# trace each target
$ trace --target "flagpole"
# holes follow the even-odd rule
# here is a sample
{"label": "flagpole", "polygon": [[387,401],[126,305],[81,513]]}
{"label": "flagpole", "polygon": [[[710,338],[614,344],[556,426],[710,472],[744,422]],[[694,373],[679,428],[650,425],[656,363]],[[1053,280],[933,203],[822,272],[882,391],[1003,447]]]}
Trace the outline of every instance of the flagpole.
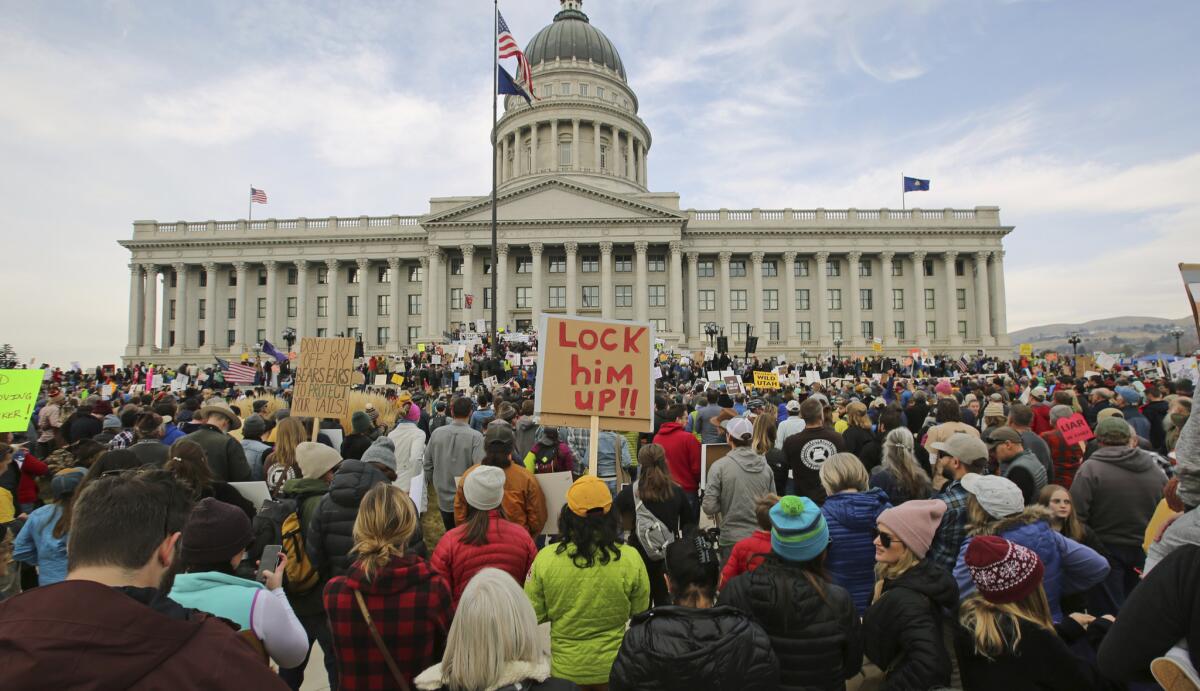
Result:
{"label": "flagpole", "polygon": [[[252,218],[253,191],[250,192],[248,203],[248,221],[253,219]],[[251,186],[251,190],[253,190],[253,186]]]}
{"label": "flagpole", "polygon": [[902,211],[906,210],[906,201],[905,194],[904,175],[901,171],[902,185]]}
{"label": "flagpole", "polygon": [[491,68],[493,79],[493,87],[491,93],[493,108],[491,127],[491,146],[492,178],[491,201],[491,286],[492,296],[491,319],[491,332],[493,339],[493,352],[499,354],[498,307],[500,301],[497,292],[498,254],[497,219],[497,157],[496,136],[498,75],[497,71],[499,55],[498,32],[498,0],[494,0],[493,19],[493,30],[491,38],[493,57]]}

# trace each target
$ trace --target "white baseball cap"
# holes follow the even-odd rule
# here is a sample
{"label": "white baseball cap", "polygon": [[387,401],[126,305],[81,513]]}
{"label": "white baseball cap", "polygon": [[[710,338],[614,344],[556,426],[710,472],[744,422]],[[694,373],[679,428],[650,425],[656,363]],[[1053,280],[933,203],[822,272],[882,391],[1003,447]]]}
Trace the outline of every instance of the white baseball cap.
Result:
{"label": "white baseball cap", "polygon": [[747,441],[753,436],[753,424],[746,417],[735,417],[726,420],[721,423],[721,427],[733,438],[743,441]]}

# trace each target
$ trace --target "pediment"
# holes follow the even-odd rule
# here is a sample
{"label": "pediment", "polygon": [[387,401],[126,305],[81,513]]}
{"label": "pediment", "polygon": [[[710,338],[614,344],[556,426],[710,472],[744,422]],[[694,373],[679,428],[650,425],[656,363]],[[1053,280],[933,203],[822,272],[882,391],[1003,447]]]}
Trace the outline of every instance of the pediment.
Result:
{"label": "pediment", "polygon": [[[674,211],[642,202],[634,198],[559,179],[549,179],[506,192],[497,198],[497,220],[501,223],[559,223],[596,221],[608,223],[643,222],[683,222],[686,217]],[[481,197],[474,201],[424,218],[421,222],[422,226],[476,225],[491,222],[490,197]]]}

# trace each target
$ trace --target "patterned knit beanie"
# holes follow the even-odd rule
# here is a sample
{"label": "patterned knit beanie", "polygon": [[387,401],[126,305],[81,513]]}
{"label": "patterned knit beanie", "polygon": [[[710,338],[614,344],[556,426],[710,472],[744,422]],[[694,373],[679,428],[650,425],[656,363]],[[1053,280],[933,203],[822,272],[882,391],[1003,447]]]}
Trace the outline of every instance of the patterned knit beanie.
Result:
{"label": "patterned knit beanie", "polygon": [[820,555],[826,548],[830,542],[828,526],[819,507],[810,498],[789,495],[782,498],[769,512],[772,525],[771,534],[772,551],[787,561],[802,562],[810,561]]}
{"label": "patterned knit beanie", "polygon": [[964,559],[977,590],[989,602],[1000,604],[1018,602],[1034,592],[1042,583],[1044,568],[1040,558],[1033,550],[996,536],[975,536],[969,543]]}

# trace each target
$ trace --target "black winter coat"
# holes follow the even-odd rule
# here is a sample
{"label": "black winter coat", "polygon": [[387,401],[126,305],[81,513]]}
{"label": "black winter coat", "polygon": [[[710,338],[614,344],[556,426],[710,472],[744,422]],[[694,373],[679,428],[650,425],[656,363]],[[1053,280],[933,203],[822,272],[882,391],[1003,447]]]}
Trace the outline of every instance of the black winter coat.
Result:
{"label": "black winter coat", "polygon": [[781,689],[844,689],[845,681],[861,672],[863,654],[858,613],[847,590],[832,583],[822,582],[822,594],[812,586],[800,567],[771,555],[756,569],[733,578],[720,594],[720,604],[733,606],[747,614],[767,632],[781,668]]}
{"label": "black winter coat", "polygon": [[[306,542],[306,548],[324,583],[334,576],[344,575],[354,561],[352,532],[360,504],[366,493],[376,484],[388,482],[387,477],[375,467],[360,460],[343,460],[332,480],[329,491],[321,500],[309,526]],[[414,534],[408,543],[408,550],[423,557],[428,556],[419,519]]]}
{"label": "black winter coat", "polygon": [[882,448],[879,440],[872,430],[860,427],[848,427],[842,435],[849,452],[855,454],[864,465],[868,472],[880,464]]}
{"label": "black winter coat", "polygon": [[959,593],[957,585],[951,574],[927,559],[918,563],[896,579],[885,582],[879,598],[864,612],[862,629],[865,653],[887,676],[883,689],[904,689],[919,690],[949,686],[952,664],[943,640],[943,610],[956,610]]}
{"label": "black winter coat", "polygon": [[973,633],[960,625],[955,626],[955,648],[964,688],[974,691],[1011,691],[1017,689],[1040,689],[1060,691],[1115,691],[1126,688],[1103,677],[1095,663],[1073,652],[1071,643],[1087,638],[1094,646],[1103,637],[1109,622],[1100,618],[1085,630],[1072,619],[1066,618],[1051,631],[1025,620],[1019,622],[1021,637],[1016,652],[1001,655],[993,660],[975,652]]}
{"label": "black winter coat", "polygon": [[682,691],[759,689],[768,690],[779,688],[780,667],[766,632],[738,609],[726,606],[703,609],[663,605],[634,616],[613,666],[609,682],[611,691],[627,689],[678,690]]}

